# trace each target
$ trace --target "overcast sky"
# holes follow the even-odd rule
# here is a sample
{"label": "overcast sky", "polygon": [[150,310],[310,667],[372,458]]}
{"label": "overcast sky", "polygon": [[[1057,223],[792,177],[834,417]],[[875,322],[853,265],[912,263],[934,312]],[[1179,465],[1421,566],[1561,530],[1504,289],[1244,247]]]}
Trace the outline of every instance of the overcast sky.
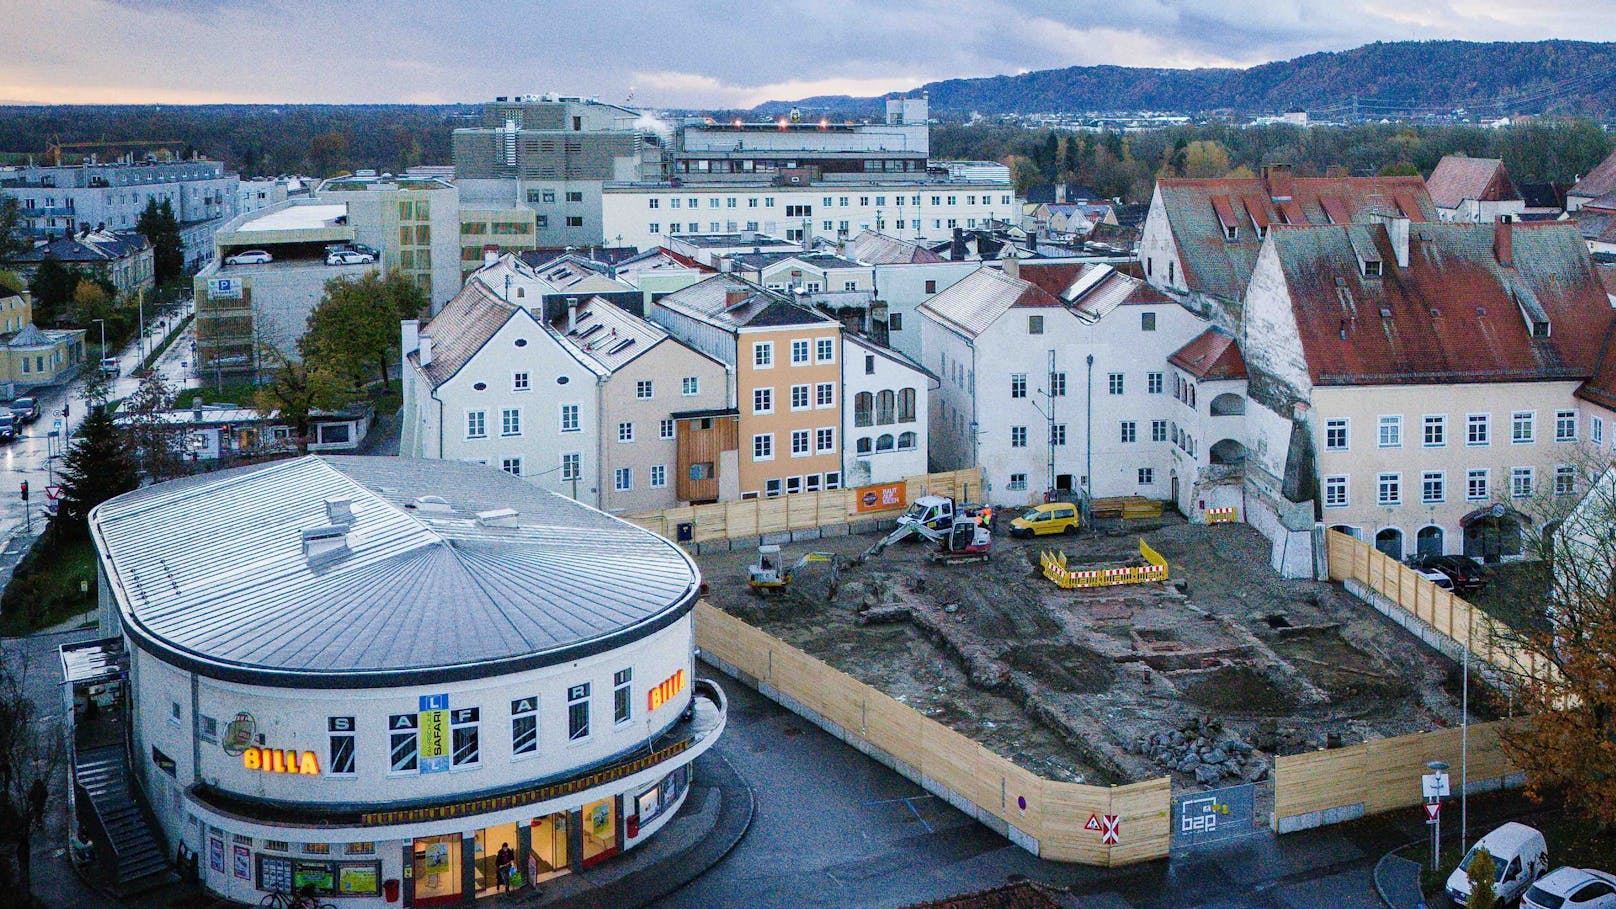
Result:
{"label": "overcast sky", "polygon": [[839,93],[872,95],[951,77],[985,76],[1075,65],[1242,66],[1374,41],[1416,38],[1616,40],[1616,0],[947,0],[503,0],[0,0],[0,103],[477,102],[499,94],[554,91],[657,107],[748,107],[766,100]]}

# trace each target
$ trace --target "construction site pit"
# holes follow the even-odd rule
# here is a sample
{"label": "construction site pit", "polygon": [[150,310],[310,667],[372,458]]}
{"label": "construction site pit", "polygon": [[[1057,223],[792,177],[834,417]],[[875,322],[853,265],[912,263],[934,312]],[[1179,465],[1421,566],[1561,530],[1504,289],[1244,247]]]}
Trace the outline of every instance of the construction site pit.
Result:
{"label": "construction site pit", "polygon": [[[1020,540],[996,533],[989,562],[936,565],[933,543],[903,540],[860,565],[852,564],[879,536],[840,536],[782,545],[781,559],[788,566],[809,552],[834,552],[840,560],[839,582],[832,598],[829,567],[815,562],[798,569],[788,588],[760,595],[747,585],[747,567],[758,559],[755,548],[698,556],[711,604],[974,739],[990,750],[1047,779],[1103,785],[1172,776],[1177,790],[1268,781],[1274,756],[1457,725],[1461,710],[1449,691],[1452,663],[1334,584],[1279,578],[1268,566],[1269,543],[1246,524],[1190,525],[1171,517],[1146,522],[1118,522],[1073,536]],[[1039,552],[1060,548],[1076,571],[1083,564],[1137,559],[1142,538],[1170,563],[1169,581],[1067,591],[1041,576]]]}

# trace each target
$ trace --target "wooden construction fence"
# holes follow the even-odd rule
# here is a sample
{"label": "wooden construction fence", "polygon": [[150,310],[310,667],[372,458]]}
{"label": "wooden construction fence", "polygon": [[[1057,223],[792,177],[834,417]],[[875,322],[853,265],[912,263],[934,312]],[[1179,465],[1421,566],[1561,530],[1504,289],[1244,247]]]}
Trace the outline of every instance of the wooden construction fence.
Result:
{"label": "wooden construction fence", "polygon": [[[1113,788],[1046,780],[992,752],[971,739],[732,616],[701,602],[695,610],[696,639],[706,658],[893,768],[1044,859],[1101,866],[1116,866],[1164,857],[1169,853],[1171,785],[1167,777]],[[1109,815],[1117,818],[1117,844],[1106,845],[1102,829],[1085,829],[1092,814],[1098,828]]]}
{"label": "wooden construction fence", "polygon": [[1456,797],[1463,765],[1472,791],[1492,789],[1520,783],[1519,769],[1511,762],[1500,745],[1501,733],[1520,720],[1502,720],[1468,727],[1468,764],[1461,758],[1462,729],[1453,728],[1376,740],[1353,746],[1278,757],[1274,766],[1275,795],[1274,830],[1286,833],[1422,803],[1420,777],[1428,771],[1427,761],[1447,761]]}
{"label": "wooden construction fence", "polygon": [[1140,553],[1147,563],[1143,566],[1133,566],[1085,569],[1080,566],[1074,569],[1068,567],[1067,556],[1063,551],[1042,551],[1040,558],[1043,576],[1065,589],[1104,587],[1167,580],[1169,575],[1168,562],[1141,538],[1139,542]]}
{"label": "wooden construction fence", "polygon": [[[890,519],[901,513],[902,508],[860,513],[854,508],[857,489],[849,488],[667,509],[662,511],[623,515],[624,519],[670,539],[676,539],[679,524],[693,523],[693,543],[820,528],[868,520]],[[979,467],[962,470],[916,476],[906,479],[906,503],[924,495],[942,495],[964,500],[981,494],[981,475]]]}

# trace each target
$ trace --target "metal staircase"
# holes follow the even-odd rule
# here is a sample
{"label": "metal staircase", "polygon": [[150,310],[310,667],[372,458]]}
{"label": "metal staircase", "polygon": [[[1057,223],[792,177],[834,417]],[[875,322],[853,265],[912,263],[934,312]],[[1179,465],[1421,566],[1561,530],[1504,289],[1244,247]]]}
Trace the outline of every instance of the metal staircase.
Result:
{"label": "metal staircase", "polygon": [[121,745],[109,745],[80,752],[75,755],[73,772],[76,791],[76,812],[82,833],[94,841],[97,861],[108,867],[117,890],[128,894],[171,882],[176,878],[161,841],[139,801],[129,778],[130,772]]}

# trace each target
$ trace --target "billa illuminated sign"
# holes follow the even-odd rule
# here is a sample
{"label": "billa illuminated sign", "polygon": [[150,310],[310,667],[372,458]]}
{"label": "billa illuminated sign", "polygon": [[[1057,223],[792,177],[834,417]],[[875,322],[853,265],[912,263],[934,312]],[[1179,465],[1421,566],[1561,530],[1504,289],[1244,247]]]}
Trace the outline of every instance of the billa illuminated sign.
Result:
{"label": "billa illuminated sign", "polygon": [[264,772],[319,776],[320,770],[316,753],[312,751],[285,750],[254,746],[246,749],[241,753],[244,769]]}
{"label": "billa illuminated sign", "polygon": [[685,672],[682,668],[653,688],[648,693],[648,707],[650,711],[654,711],[680,693],[685,686]]}

